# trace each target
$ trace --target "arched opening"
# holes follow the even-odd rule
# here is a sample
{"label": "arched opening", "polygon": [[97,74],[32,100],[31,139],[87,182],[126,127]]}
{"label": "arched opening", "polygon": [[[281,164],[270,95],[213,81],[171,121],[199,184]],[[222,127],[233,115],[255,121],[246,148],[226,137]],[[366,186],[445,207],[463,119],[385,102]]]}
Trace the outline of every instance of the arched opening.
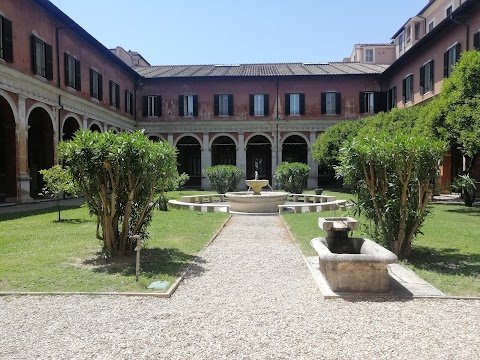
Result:
{"label": "arched opening", "polygon": [[188,174],[190,177],[189,181],[184,186],[195,188],[201,188],[201,146],[198,140],[191,136],[185,136],[179,140],[176,146],[178,150],[177,160],[178,162],[178,171],[180,174],[184,172]]}
{"label": "arched opening", "polygon": [[92,124],[89,129],[92,131],[100,132],[100,133],[102,132],[100,128],[97,124]]}
{"label": "arched opening", "polygon": [[17,198],[16,168],[16,146],[15,121],[13,112],[8,102],[4,98],[0,96],[0,202],[4,202],[6,198]]}
{"label": "arched opening", "polygon": [[63,132],[62,139],[64,141],[73,139],[74,134],[76,131],[80,129],[80,127],[76,119],[72,117],[68,117],[65,121],[63,125],[63,127],[62,134]]}
{"label": "arched opening", "polygon": [[272,185],[271,173],[272,175],[272,164],[271,143],[265,136],[259,135],[254,136],[248,141],[246,149],[247,166],[246,171],[247,171],[246,176],[247,179],[252,179],[255,175],[255,171],[258,171],[258,179],[268,179]]}
{"label": "arched opening", "polygon": [[28,155],[29,173],[31,178],[30,189],[30,196],[33,198],[38,198],[44,186],[43,178],[39,173],[40,170],[52,167],[54,163],[54,136],[52,123],[49,115],[44,108],[35,108],[31,113],[28,120],[29,129],[28,132]]}
{"label": "arched opening", "polygon": [[236,165],[236,147],[233,139],[227,136],[220,136],[214,140],[211,147],[212,157],[211,161],[213,166],[218,165]]}
{"label": "arched opening", "polygon": [[149,139],[150,140],[154,142],[159,142],[161,140],[160,137],[152,135],[148,137]]}
{"label": "arched opening", "polygon": [[297,162],[307,164],[307,155],[308,147],[306,142],[304,138],[298,135],[292,135],[287,137],[284,141],[282,145],[282,162]]}

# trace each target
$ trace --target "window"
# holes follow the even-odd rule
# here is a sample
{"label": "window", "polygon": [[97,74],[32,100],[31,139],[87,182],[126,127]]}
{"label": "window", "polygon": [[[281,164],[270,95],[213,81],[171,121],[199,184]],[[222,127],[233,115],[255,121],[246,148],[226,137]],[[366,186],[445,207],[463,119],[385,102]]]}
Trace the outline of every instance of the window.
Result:
{"label": "window", "polygon": [[13,42],[12,23],[10,20],[3,18],[5,17],[0,16],[0,58],[1,58],[8,62],[13,62]]}
{"label": "window", "polygon": [[396,107],[397,99],[397,90],[396,86],[394,86],[387,91],[387,109],[385,110],[389,111],[394,108]]}
{"label": "window", "polygon": [[453,6],[451,4],[450,6],[446,8],[446,17],[448,17],[452,14],[453,10]]}
{"label": "window", "polygon": [[146,117],[150,117],[154,116],[158,117],[161,116],[161,97],[156,95],[152,95],[148,96],[143,96],[143,116]]}
{"label": "window", "polygon": [[431,61],[430,61],[420,68],[420,91],[423,95],[424,94],[433,90],[433,83],[434,67],[434,63],[432,59]]}
{"label": "window", "polygon": [[249,100],[250,110],[250,116],[268,116],[269,114],[269,95],[267,94],[250,94]]}
{"label": "window", "polygon": [[367,92],[360,92],[360,113],[377,113],[381,111],[386,111],[387,107],[387,92],[377,92],[369,91]]}
{"label": "window", "polygon": [[196,95],[180,95],[179,98],[179,116],[198,116],[198,96]]}
{"label": "window", "polygon": [[404,37],[403,32],[401,35],[400,33],[398,40],[399,38],[399,53],[403,52],[404,48]]}
{"label": "window", "polygon": [[446,51],[444,54],[444,77],[449,77],[452,71],[453,66],[456,64],[459,58],[460,54],[460,45],[461,44],[457,43]]}
{"label": "window", "polygon": [[127,90],[125,90],[125,112],[131,115],[133,115],[133,97],[132,93]]}
{"label": "window", "polygon": [[363,103],[364,101],[364,112],[369,113],[374,113],[374,93],[372,92],[364,92]]}
{"label": "window", "polygon": [[473,46],[475,50],[480,51],[480,32],[478,32],[473,35]]}
{"label": "window", "polygon": [[431,21],[428,25],[428,32],[432,31],[434,27],[434,21]]}
{"label": "window", "polygon": [[324,114],[340,114],[341,112],[341,94],[336,92],[327,92],[321,94],[321,113]]}
{"label": "window", "polygon": [[406,29],[405,41],[408,45],[411,41],[411,26],[409,25]]}
{"label": "window", "polygon": [[304,115],[305,111],[305,98],[304,94],[294,93],[290,94],[285,94],[285,114],[288,115]]}
{"label": "window", "polygon": [[373,63],[374,61],[374,53],[373,49],[365,49],[365,62],[369,63]]}
{"label": "window", "polygon": [[413,74],[409,74],[403,81],[403,94],[404,102],[405,104],[413,101]]}
{"label": "window", "polygon": [[65,53],[64,57],[65,73],[65,85],[77,90],[81,90],[81,83],[80,66],[80,62],[72,56],[66,53]]}
{"label": "window", "polygon": [[95,70],[91,68],[90,69],[90,92],[91,98],[98,99],[96,100],[102,101],[103,99],[103,78],[101,74]]}
{"label": "window", "polygon": [[49,80],[53,80],[53,70],[52,51],[52,47],[32,34],[31,39],[31,51],[32,67],[33,73]]}
{"label": "window", "polygon": [[109,81],[109,101],[110,105],[115,107],[118,108],[120,107],[120,100],[119,85],[112,81]]}
{"label": "window", "polygon": [[231,94],[220,94],[214,96],[214,115],[217,116],[232,116],[233,114],[233,95]]}

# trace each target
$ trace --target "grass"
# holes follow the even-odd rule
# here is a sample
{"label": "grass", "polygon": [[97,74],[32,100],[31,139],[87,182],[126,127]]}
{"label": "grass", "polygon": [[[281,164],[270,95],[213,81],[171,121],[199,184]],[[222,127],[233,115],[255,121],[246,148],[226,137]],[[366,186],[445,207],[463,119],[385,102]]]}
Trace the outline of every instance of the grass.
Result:
{"label": "grass", "polygon": [[[436,204],[429,206],[430,215],[428,216],[422,229],[423,234],[414,239],[411,256],[401,263],[415,272],[421,277],[448,295],[467,296],[480,296],[480,208],[469,208],[458,205],[444,205]],[[317,254],[309,244],[310,240],[325,235],[318,227],[318,213],[291,214],[284,213],[284,217],[303,253],[307,256],[313,256]],[[329,195],[336,195],[338,199],[355,199],[353,195],[341,192],[324,192]],[[336,212],[325,212],[321,214],[322,217],[344,215],[345,213],[337,210]],[[361,230],[356,233],[356,236],[364,236]],[[360,218],[361,222],[365,220]]]}
{"label": "grass", "polygon": [[186,264],[191,261],[201,268],[201,260],[195,256],[206,244],[227,218],[228,214],[218,213],[197,213],[188,211],[172,210],[167,212],[155,211],[150,230],[150,237],[141,253],[141,274],[137,283],[135,279],[135,254],[106,261],[101,255],[102,243],[95,238],[96,219],[89,216],[87,207],[63,209],[62,214],[63,221],[58,222],[56,208],[0,216],[0,252],[2,259],[0,263],[0,291],[44,291],[48,292],[67,291],[107,292],[150,291],[145,288],[153,281],[168,281],[173,283]]}

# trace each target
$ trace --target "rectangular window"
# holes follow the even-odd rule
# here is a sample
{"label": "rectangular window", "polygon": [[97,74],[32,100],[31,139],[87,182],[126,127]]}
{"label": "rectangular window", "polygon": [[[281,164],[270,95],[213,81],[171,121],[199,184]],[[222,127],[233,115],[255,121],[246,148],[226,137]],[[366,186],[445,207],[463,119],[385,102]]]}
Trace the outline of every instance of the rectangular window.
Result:
{"label": "rectangular window", "polygon": [[397,90],[396,86],[394,86],[387,91],[387,111],[389,111],[397,106]]}
{"label": "rectangular window", "polygon": [[452,14],[453,10],[453,6],[452,5],[446,8],[446,17],[448,17]]}
{"label": "rectangular window", "polygon": [[178,105],[179,103],[179,116],[183,117],[186,116],[198,116],[198,96],[196,95],[180,95]]}
{"label": "rectangular window", "polygon": [[406,27],[406,31],[405,40],[406,44],[409,44],[411,41],[411,26],[407,26],[409,27]]}
{"label": "rectangular window", "polygon": [[158,117],[161,116],[161,97],[156,95],[152,95],[148,96],[143,96],[143,113],[144,117],[150,117],[154,116]]}
{"label": "rectangular window", "polygon": [[428,32],[432,31],[434,27],[434,21],[431,21],[428,25]]}
{"label": "rectangular window", "polygon": [[267,94],[250,94],[249,97],[249,112],[250,116],[268,116],[269,114],[269,95]]}
{"label": "rectangular window", "polygon": [[402,53],[404,49],[404,36],[403,34],[404,33],[400,34],[398,39],[399,43],[399,53]]}
{"label": "rectangular window", "polygon": [[446,51],[444,54],[444,77],[449,77],[452,71],[453,66],[456,64],[459,58],[460,54],[460,45],[461,44],[457,43]]}
{"label": "rectangular window", "polygon": [[80,62],[72,56],[66,53],[64,57],[65,73],[65,82],[66,86],[68,86],[77,90],[81,90],[81,83],[80,66]]}
{"label": "rectangular window", "polygon": [[409,74],[403,81],[403,94],[404,102],[405,104],[413,101],[413,74]]}
{"label": "rectangular window", "polygon": [[424,94],[433,90],[433,81],[434,67],[434,63],[432,59],[431,61],[430,61],[420,68],[420,90],[422,94]]}
{"label": "rectangular window", "polygon": [[364,108],[366,113],[374,113],[374,92],[364,92]]}
{"label": "rectangular window", "polygon": [[131,115],[133,115],[133,97],[132,93],[127,90],[125,90],[125,112]]}
{"label": "rectangular window", "polygon": [[184,111],[184,116],[193,116],[194,104],[193,99],[193,95],[187,95],[183,97]]}
{"label": "rectangular window", "polygon": [[103,99],[103,78],[101,74],[95,70],[91,68],[90,69],[90,92],[91,98],[98,99],[96,100],[102,101]]}
{"label": "rectangular window", "polygon": [[288,115],[304,115],[305,111],[305,95],[300,93],[292,93],[288,94],[289,93],[285,94],[285,114]]}
{"label": "rectangular window", "polygon": [[214,95],[214,115],[217,116],[232,116],[233,114],[233,95],[231,94],[218,94]]}
{"label": "rectangular window", "polygon": [[13,42],[12,23],[10,20],[3,18],[5,17],[0,16],[0,58],[1,58],[8,62],[13,62]]}
{"label": "rectangular window", "polygon": [[374,61],[374,53],[373,49],[365,49],[365,62],[369,63],[373,63]]}
{"label": "rectangular window", "polygon": [[341,112],[341,94],[336,92],[327,92],[321,94],[321,113],[324,114],[340,114]]}
{"label": "rectangular window", "polygon": [[53,80],[53,68],[52,47],[32,34],[31,39],[31,51],[32,67],[33,73],[49,80]]}
{"label": "rectangular window", "polygon": [[120,107],[120,102],[119,85],[112,81],[109,81],[109,91],[110,97],[109,101],[110,105],[115,107],[118,108]]}

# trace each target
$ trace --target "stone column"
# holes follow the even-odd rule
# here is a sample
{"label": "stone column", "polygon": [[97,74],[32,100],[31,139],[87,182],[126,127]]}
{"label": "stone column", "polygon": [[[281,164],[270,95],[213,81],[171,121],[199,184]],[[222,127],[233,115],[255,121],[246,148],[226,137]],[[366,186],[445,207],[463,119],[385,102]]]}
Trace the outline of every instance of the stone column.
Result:
{"label": "stone column", "polygon": [[282,160],[282,147],[280,144],[281,133],[278,131],[276,131],[273,136],[274,142],[273,140],[272,157],[272,185],[275,189],[279,189],[278,183],[277,185],[274,175],[275,175],[275,173],[276,167],[281,164]]}
{"label": "stone column", "polygon": [[26,118],[26,97],[20,94],[18,95],[18,121],[16,124],[16,145],[17,167],[17,201],[23,203],[28,202],[32,202],[33,200],[30,195],[30,182],[31,178],[29,174],[28,161],[28,121]]}
{"label": "stone column", "polygon": [[174,138],[172,133],[168,133],[167,136],[167,140],[173,147],[174,143]]}
{"label": "stone column", "polygon": [[82,130],[84,131],[88,130],[88,117],[87,115],[83,115],[82,120]]}
{"label": "stone column", "polygon": [[[201,147],[201,166],[202,170],[211,166],[211,150],[209,146],[209,134],[207,133],[203,133],[203,135]],[[202,172],[201,179],[201,185],[202,189],[206,190],[210,190],[211,186],[207,178],[203,176]]]}
{"label": "stone column", "polygon": [[246,150],[244,132],[239,132],[238,135],[238,145],[236,151],[236,166],[242,169],[243,170],[243,174],[238,185],[239,188],[242,189],[245,187],[246,171],[247,171],[246,164]]}
{"label": "stone column", "polygon": [[307,184],[307,189],[312,189],[317,188],[318,184],[318,166],[316,162],[314,160],[312,156],[312,147],[316,139],[316,133],[314,132],[310,132],[310,145],[307,149],[307,163],[310,168],[311,168]]}
{"label": "stone column", "polygon": [[104,128],[104,132],[107,132],[108,130],[108,125],[106,122],[103,126]]}

